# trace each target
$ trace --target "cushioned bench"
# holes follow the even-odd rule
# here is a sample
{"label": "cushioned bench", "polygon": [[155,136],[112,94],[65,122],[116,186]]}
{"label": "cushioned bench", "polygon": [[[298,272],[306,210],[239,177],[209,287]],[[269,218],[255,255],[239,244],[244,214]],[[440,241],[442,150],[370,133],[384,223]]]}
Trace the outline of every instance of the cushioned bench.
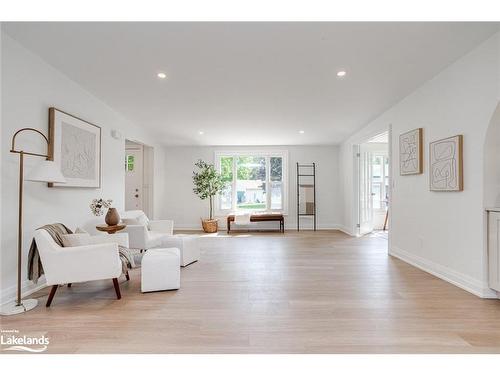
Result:
{"label": "cushioned bench", "polygon": [[[250,215],[250,222],[259,222],[278,221],[280,225],[279,230],[282,233],[284,233],[284,215],[280,213],[259,213]],[[227,233],[229,233],[231,229],[231,222],[235,222],[235,215],[228,215],[227,220]]]}

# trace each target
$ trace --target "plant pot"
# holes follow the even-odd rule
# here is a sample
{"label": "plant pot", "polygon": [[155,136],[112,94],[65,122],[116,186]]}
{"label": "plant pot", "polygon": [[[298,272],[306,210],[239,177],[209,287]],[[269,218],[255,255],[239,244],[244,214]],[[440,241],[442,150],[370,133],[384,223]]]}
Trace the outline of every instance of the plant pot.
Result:
{"label": "plant pot", "polygon": [[113,226],[117,225],[120,221],[120,217],[116,208],[109,208],[105,217],[105,221],[108,226]]}
{"label": "plant pot", "polygon": [[216,233],[218,230],[218,219],[202,219],[202,226],[205,233]]}

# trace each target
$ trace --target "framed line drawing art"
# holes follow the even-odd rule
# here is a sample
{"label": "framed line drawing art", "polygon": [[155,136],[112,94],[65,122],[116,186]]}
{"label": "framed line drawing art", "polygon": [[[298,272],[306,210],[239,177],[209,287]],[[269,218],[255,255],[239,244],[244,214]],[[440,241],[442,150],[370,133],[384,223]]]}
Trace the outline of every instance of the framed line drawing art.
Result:
{"label": "framed line drawing art", "polygon": [[57,109],[53,107],[49,109],[49,159],[56,162],[67,182],[64,184],[49,184],[50,187],[56,186],[73,187],[100,188],[101,182],[101,128],[95,125]]}
{"label": "framed line drawing art", "polygon": [[430,154],[429,158],[430,188],[431,191],[463,191],[463,137],[461,134],[451,137],[435,141],[429,144],[429,150]]}
{"label": "framed line drawing art", "polygon": [[423,174],[423,128],[418,128],[399,135],[399,153],[400,175],[404,175]]}

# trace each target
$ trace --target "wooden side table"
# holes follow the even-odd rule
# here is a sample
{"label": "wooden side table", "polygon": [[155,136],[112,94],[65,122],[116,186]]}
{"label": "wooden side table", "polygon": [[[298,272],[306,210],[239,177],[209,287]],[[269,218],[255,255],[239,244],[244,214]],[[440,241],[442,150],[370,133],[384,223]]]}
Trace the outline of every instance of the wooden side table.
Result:
{"label": "wooden side table", "polygon": [[118,231],[122,230],[127,226],[124,224],[120,224],[112,226],[104,225],[97,225],[96,228],[99,231],[106,232],[109,234],[113,234],[117,232]]}

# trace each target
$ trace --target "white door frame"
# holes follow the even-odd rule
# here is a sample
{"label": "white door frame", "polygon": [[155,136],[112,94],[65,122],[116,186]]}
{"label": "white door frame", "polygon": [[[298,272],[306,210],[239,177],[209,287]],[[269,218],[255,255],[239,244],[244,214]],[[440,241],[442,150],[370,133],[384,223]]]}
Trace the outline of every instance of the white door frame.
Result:
{"label": "white door frame", "polygon": [[[355,193],[352,200],[353,216],[355,219],[353,223],[353,228],[351,228],[353,234],[358,237],[360,236],[359,226],[360,221],[359,212],[360,202],[360,192],[359,181],[360,165],[359,161],[361,144],[366,142],[373,137],[386,131],[388,132],[388,143],[389,173],[389,179],[388,200],[389,210],[392,210],[392,193],[394,186],[394,181],[393,177],[394,173],[392,132],[392,124],[388,124],[387,129],[379,129],[373,132],[368,136],[358,141],[358,143],[354,144],[352,149],[353,155],[353,173],[352,180]],[[388,224],[389,228],[388,235],[388,247],[390,250],[391,244],[391,222],[392,216],[389,211]]]}
{"label": "white door frame", "polygon": [[[387,192],[388,198],[388,210],[392,210],[392,193],[394,186],[394,181],[393,177],[395,168],[394,169],[393,156],[393,149],[392,124],[388,124],[388,166],[389,170],[388,185],[389,187]],[[391,221],[392,215],[390,211],[388,211],[388,219],[387,224],[389,229],[388,232],[388,251],[389,253],[391,248],[392,232],[392,228]],[[399,142],[395,142],[399,146]]]}

